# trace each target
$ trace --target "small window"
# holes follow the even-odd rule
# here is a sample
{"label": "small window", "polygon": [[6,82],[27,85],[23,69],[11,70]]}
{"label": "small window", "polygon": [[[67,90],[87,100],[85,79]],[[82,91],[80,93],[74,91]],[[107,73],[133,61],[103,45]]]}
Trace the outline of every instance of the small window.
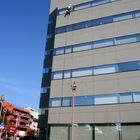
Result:
{"label": "small window", "polygon": [[118,66],[119,72],[125,72],[130,71],[139,70],[140,66],[140,62],[138,61],[133,61],[135,62],[131,62],[119,63]]}
{"label": "small window", "polygon": [[80,106],[85,105],[93,105],[93,96],[78,96],[76,97],[75,98],[75,106],[79,106],[82,105]]}
{"label": "small window", "polygon": [[64,27],[60,27],[56,28],[55,34],[56,33],[57,34],[66,32],[66,26]]}
{"label": "small window", "polygon": [[135,12],[135,17],[140,17],[140,10],[138,11]]}
{"label": "small window", "polygon": [[83,3],[75,6],[74,9],[74,10],[78,10],[90,7],[90,2],[86,2],[88,3]]}
{"label": "small window", "polygon": [[84,51],[84,50],[88,50],[92,48],[92,43],[85,43],[83,44],[75,45],[73,48],[73,52]]}
{"label": "small window", "polygon": [[140,102],[140,92],[136,92],[138,93],[134,93],[134,102]]}
{"label": "small window", "polygon": [[54,79],[62,79],[63,77],[63,73],[61,72],[54,72],[52,78],[52,79],[56,80]]}
{"label": "small window", "polygon": [[130,36],[120,37],[116,39],[116,43],[117,45],[122,44],[130,43],[137,42],[137,36],[135,35]]}
{"label": "small window", "polygon": [[43,68],[43,73],[49,73],[49,69],[51,68]]}
{"label": "small window", "polygon": [[110,0],[102,0],[98,1],[94,1],[92,2],[92,6],[96,6],[102,4],[108,3]]}
{"label": "small window", "polygon": [[114,63],[113,65],[102,66],[98,66],[94,67],[94,75],[103,74],[111,73],[115,73],[117,70],[116,66],[117,67]]}
{"label": "small window", "polygon": [[64,9],[60,9],[58,12],[59,15],[64,14],[66,12],[66,8],[62,8]]}
{"label": "small window", "polygon": [[48,34],[47,36],[47,40],[48,39],[52,38],[52,34]]}
{"label": "small window", "polygon": [[70,78],[71,76],[71,70],[68,70],[64,71],[64,78]]}
{"label": "small window", "polygon": [[88,76],[92,75],[92,68],[84,68],[80,69],[72,70],[72,77],[77,77],[84,76]]}
{"label": "small window", "polygon": [[105,17],[100,19],[100,24],[105,24],[114,22],[113,21],[113,20],[112,16],[108,16],[110,17]]}
{"label": "small window", "polygon": [[62,106],[71,106],[71,98],[69,97],[64,97],[66,98],[62,98]]}
{"label": "small window", "polygon": [[73,31],[73,25],[68,25],[67,27],[66,25],[66,30],[67,32],[72,31]]}
{"label": "small window", "polygon": [[52,24],[53,23],[53,19],[50,19],[48,22],[48,24]]}
{"label": "small window", "polygon": [[114,39],[107,39],[109,40],[105,40],[94,42],[93,45],[94,48],[99,48],[109,46],[113,46],[114,45],[113,40]]}
{"label": "small window", "polygon": [[51,102],[51,106],[54,107],[61,107],[61,98],[54,98],[56,99],[52,99]]}
{"label": "small window", "polygon": [[109,104],[118,103],[118,95],[102,95],[100,96],[95,96],[94,99],[94,103],[95,105],[100,104]]}
{"label": "small window", "polygon": [[48,91],[49,87],[42,87],[41,89],[41,93],[48,93]]}
{"label": "small window", "polygon": [[54,55],[57,55],[64,54],[64,48],[58,48],[54,50]]}
{"label": "small window", "polygon": [[65,50],[66,55],[67,53],[71,53],[72,51],[72,47],[70,46],[71,47],[66,47]]}
{"label": "small window", "polygon": [[124,94],[120,94],[120,103],[128,103],[133,101],[132,98],[132,94],[131,93],[128,93]]}
{"label": "small window", "polygon": [[119,21],[123,20],[132,19],[133,17],[133,13],[131,11],[130,13],[120,14],[116,16],[113,17],[113,21]]}

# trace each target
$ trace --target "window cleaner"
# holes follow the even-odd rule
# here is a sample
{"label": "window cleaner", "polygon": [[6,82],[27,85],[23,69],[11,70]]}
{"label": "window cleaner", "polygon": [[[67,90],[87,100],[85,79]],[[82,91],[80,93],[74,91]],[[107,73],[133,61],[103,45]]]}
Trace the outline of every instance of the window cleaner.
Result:
{"label": "window cleaner", "polygon": [[64,17],[66,17],[66,16],[71,14],[69,13],[73,11],[73,6],[71,4],[67,7]]}

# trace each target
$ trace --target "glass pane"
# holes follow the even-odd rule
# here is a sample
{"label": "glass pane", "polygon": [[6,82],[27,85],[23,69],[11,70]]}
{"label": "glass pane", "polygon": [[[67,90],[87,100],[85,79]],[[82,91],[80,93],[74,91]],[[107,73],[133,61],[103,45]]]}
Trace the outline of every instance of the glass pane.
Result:
{"label": "glass pane", "polygon": [[71,76],[71,71],[64,71],[64,78],[70,78]]}
{"label": "glass pane", "polygon": [[45,87],[41,88],[41,93],[47,93],[48,91],[48,87]]}
{"label": "glass pane", "polygon": [[103,96],[95,96],[94,99],[94,104],[107,104],[118,103],[118,96],[116,95],[103,95],[105,96],[101,95]]}
{"label": "glass pane", "polygon": [[91,49],[92,47],[92,43],[87,43],[83,44],[77,45],[73,47],[73,52],[81,51]]}
{"label": "glass pane", "polygon": [[59,49],[55,49],[55,55],[65,54],[64,53],[64,48],[57,48]]}
{"label": "glass pane", "polygon": [[52,99],[51,104],[52,107],[60,107],[61,105],[61,99]]}
{"label": "glass pane", "polygon": [[126,36],[128,37],[117,38],[116,40],[116,44],[123,44],[128,43],[132,43],[137,41],[137,37],[135,36]]}
{"label": "glass pane", "polygon": [[52,34],[48,34],[47,36],[47,40],[48,39],[52,38]]}
{"label": "glass pane", "polygon": [[106,40],[94,42],[93,46],[95,47],[93,48],[98,48],[108,46],[113,46],[113,39],[109,40]]}
{"label": "glass pane", "polygon": [[103,74],[109,73],[113,73],[116,72],[116,65],[109,65],[107,66],[100,66],[94,67],[94,75]]}
{"label": "glass pane", "polygon": [[75,131],[74,136],[74,140],[93,140],[92,135],[93,137],[93,133],[92,126],[91,126],[87,124],[88,125],[82,126],[76,125],[78,126],[74,128],[74,133]]}
{"label": "glass pane", "polygon": [[62,106],[70,106],[71,104],[71,100],[70,99],[72,98],[62,98]]}
{"label": "glass pane", "polygon": [[63,77],[63,76],[62,72],[54,72],[53,75],[53,79],[62,79]]}
{"label": "glass pane", "polygon": [[140,125],[127,125],[125,126],[126,125],[122,126],[122,140],[139,140],[140,138]]}
{"label": "glass pane", "polygon": [[135,13],[135,17],[140,17],[140,11],[136,11]]}
{"label": "glass pane", "polygon": [[135,62],[130,62],[122,63],[118,64],[119,73],[120,72],[124,72],[136,70],[139,70],[140,64],[139,65],[140,62],[138,61],[133,61]]}
{"label": "glass pane", "polygon": [[132,94],[120,94],[120,103],[125,103],[132,102]]}
{"label": "glass pane", "polygon": [[133,13],[124,13],[126,14],[121,14],[113,17],[113,21],[118,21],[130,19],[133,17],[132,14]]}
{"label": "glass pane", "polygon": [[74,70],[72,72],[72,77],[86,76],[91,75],[92,75],[92,68],[84,68],[86,69],[82,69]]}
{"label": "glass pane", "polygon": [[66,47],[65,49],[65,53],[71,53],[72,51],[72,47]]}
{"label": "glass pane", "polygon": [[84,3],[82,4],[76,5],[74,8],[74,10],[78,10],[90,7],[90,3]]}
{"label": "glass pane", "polygon": [[80,97],[75,97],[75,104],[76,106],[85,105],[93,105],[93,96],[78,96]]}
{"label": "glass pane", "polygon": [[99,1],[94,1],[92,2],[92,6],[96,6],[101,4],[108,3],[110,1],[108,0],[101,0]]}
{"label": "glass pane", "polygon": [[49,72],[49,68],[44,68],[43,71],[43,73],[48,73]]}
{"label": "glass pane", "polygon": [[66,9],[63,9],[59,10],[59,15],[64,14],[66,11]]}
{"label": "glass pane", "polygon": [[69,136],[68,131],[69,133],[68,128],[67,126],[51,126],[50,129],[50,136],[49,140],[70,140],[68,138]]}
{"label": "glass pane", "polygon": [[134,102],[140,102],[140,93],[134,93]]}
{"label": "glass pane", "polygon": [[57,34],[61,33],[66,32],[66,27],[59,27],[58,29],[57,27],[55,33]]}
{"label": "glass pane", "polygon": [[116,126],[114,125],[110,126],[95,126],[95,140],[119,140],[119,132]]}

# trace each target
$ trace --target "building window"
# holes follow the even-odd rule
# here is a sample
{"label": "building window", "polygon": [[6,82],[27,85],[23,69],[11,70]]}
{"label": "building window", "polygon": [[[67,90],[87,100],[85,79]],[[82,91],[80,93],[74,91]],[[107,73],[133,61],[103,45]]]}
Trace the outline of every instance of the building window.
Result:
{"label": "building window", "polygon": [[88,76],[92,75],[92,68],[82,68],[80,69],[72,70],[72,77],[77,77],[84,76]]}
{"label": "building window", "polygon": [[135,17],[140,17],[140,10],[138,11],[135,12]]}
{"label": "building window", "polygon": [[43,68],[43,73],[49,73],[50,68]]}
{"label": "building window", "polygon": [[107,39],[109,40],[105,40],[94,42],[93,44],[94,48],[99,48],[109,46],[113,46],[114,44],[113,39]]}
{"label": "building window", "polygon": [[71,53],[72,51],[72,47],[66,47],[65,50],[66,55],[67,53]]}
{"label": "building window", "polygon": [[114,63],[113,65],[99,66],[94,67],[94,75],[104,74],[111,73],[115,73],[117,71],[116,68],[117,67]]}
{"label": "building window", "polygon": [[47,40],[48,39],[52,38],[53,35],[52,34],[48,34],[47,36]]}
{"label": "building window", "polygon": [[54,72],[52,75],[52,79],[62,79],[63,78],[63,74],[60,70],[60,72]]}
{"label": "building window", "polygon": [[122,133],[121,131],[122,136],[122,140],[139,140],[140,138],[140,132],[139,134],[140,130],[140,125],[122,125]]}
{"label": "building window", "polygon": [[102,104],[111,104],[118,103],[118,95],[116,94],[114,95],[104,95],[100,96],[102,95],[98,96],[95,96],[94,99],[94,103],[95,105]]}
{"label": "building window", "polygon": [[95,140],[119,140],[119,131],[116,126],[117,125],[103,126],[99,125],[98,127],[96,124],[95,129]]}
{"label": "building window", "polygon": [[51,99],[51,107],[60,107],[61,105],[61,98],[53,98],[55,99]]}
{"label": "building window", "polygon": [[135,93],[133,94],[134,98],[134,102],[140,102],[140,92]]}
{"label": "building window", "polygon": [[135,35],[131,36],[129,36],[117,38],[116,40],[116,44],[119,45],[129,43],[137,42],[137,36]]}
{"label": "building window", "polygon": [[120,99],[120,103],[126,103],[133,102],[132,93],[126,93],[124,94],[120,94],[119,99]]}
{"label": "building window", "polygon": [[54,50],[54,55],[57,55],[64,54],[64,48],[58,48]]}
{"label": "building window", "polygon": [[73,52],[82,51],[92,49],[92,43],[85,43],[83,44],[75,45],[73,48]]}
{"label": "building window", "polygon": [[41,93],[48,93],[48,89],[51,87],[42,87],[41,89]]}
{"label": "building window", "polygon": [[74,10],[78,10],[90,7],[90,5],[91,7],[90,2],[86,2],[88,3],[84,3],[74,6]]}
{"label": "building window", "polygon": [[50,136],[49,140],[70,140],[68,138],[70,134],[69,135],[69,130],[68,126],[61,126],[57,125],[59,126],[51,126],[50,129]]}
{"label": "building window", "polygon": [[76,97],[75,98],[75,104],[76,106],[87,105],[93,105],[93,96],[78,96]]}
{"label": "building window", "polygon": [[62,106],[71,106],[71,98],[69,97],[64,97],[66,98],[62,98]]}
{"label": "building window", "polygon": [[135,61],[131,62],[119,63],[118,66],[119,72],[125,72],[130,71],[139,70],[140,66],[140,62],[138,61]]}
{"label": "building window", "polygon": [[68,70],[64,71],[64,78],[70,78],[71,76],[71,70]]}
{"label": "building window", "polygon": [[123,20],[132,19],[133,17],[133,16],[132,12],[128,13],[125,13],[117,15],[113,17],[113,21],[119,21]]}
{"label": "building window", "polygon": [[93,131],[92,126],[88,125],[90,124],[82,125],[81,126],[77,124],[74,129],[75,133],[74,138],[76,140],[94,140],[92,139],[93,133]]}

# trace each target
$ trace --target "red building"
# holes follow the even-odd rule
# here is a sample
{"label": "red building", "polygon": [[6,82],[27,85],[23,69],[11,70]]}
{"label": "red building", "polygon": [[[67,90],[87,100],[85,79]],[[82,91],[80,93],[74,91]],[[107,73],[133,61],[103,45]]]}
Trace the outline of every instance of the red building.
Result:
{"label": "red building", "polygon": [[3,108],[6,108],[7,110],[6,117],[8,122],[8,126],[7,127],[5,125],[5,128],[7,128],[7,132],[8,131],[15,133],[15,134],[20,136],[24,136],[26,135],[28,130],[30,127],[30,119],[31,117],[29,111],[26,110],[19,107],[15,106],[8,102],[3,102]]}

